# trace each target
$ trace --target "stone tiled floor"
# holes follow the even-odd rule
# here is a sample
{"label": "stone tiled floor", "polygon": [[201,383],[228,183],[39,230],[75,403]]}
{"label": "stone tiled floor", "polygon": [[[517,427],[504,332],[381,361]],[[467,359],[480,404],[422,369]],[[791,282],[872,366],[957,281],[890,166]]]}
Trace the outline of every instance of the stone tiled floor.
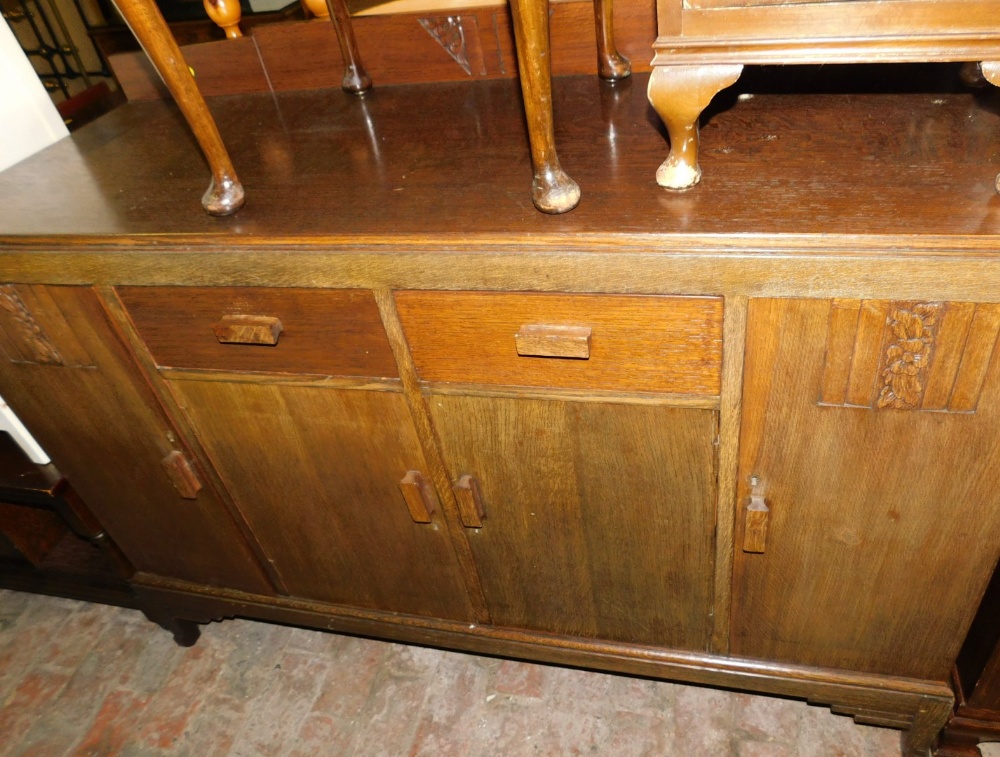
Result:
{"label": "stone tiled floor", "polygon": [[862,726],[806,703],[439,651],[240,620],[208,625],[195,648],[178,649],[169,635],[133,611],[0,590],[0,755],[252,756],[479,755],[676,755],[686,757],[886,757],[899,755],[899,732]]}

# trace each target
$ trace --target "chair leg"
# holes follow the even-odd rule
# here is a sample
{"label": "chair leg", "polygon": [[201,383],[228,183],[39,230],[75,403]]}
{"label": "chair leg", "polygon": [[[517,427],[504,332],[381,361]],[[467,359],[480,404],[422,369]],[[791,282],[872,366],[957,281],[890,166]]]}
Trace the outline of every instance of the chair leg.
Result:
{"label": "chair leg", "polygon": [[205,209],[211,215],[223,216],[235,213],[244,203],[244,190],[238,179],[215,123],[173,36],[153,0],[114,0],[115,4],[139,41],[174,98],[193,132],[209,164],[212,174],[212,181],[201,201]]}
{"label": "chair leg", "polygon": [[[990,61],[980,63],[980,69],[984,78],[992,85],[1000,87],[1000,61]],[[998,175],[995,184],[996,191],[1000,194],[1000,175]]]}
{"label": "chair leg", "polygon": [[350,16],[345,0],[326,0],[327,6],[330,12],[330,17],[335,29],[345,65],[345,72],[342,83],[342,88],[349,93],[358,94],[363,94],[372,88],[372,80],[362,63]]}
{"label": "chair leg", "polygon": [[699,117],[715,95],[723,89],[734,84],[742,73],[742,65],[655,66],[648,83],[648,99],[667,127],[670,141],[670,152],[668,158],[657,170],[656,179],[659,185],[669,189],[682,190],[695,186],[701,180],[701,171],[698,161],[699,139]]}
{"label": "chair leg", "polygon": [[576,207],[580,199],[580,187],[561,168],[555,147],[552,106],[548,4],[547,0],[510,0],[522,93],[527,120],[533,173],[532,200],[538,210],[552,214],[564,213]]}
{"label": "chair leg", "polygon": [[608,80],[618,80],[623,79],[631,75],[631,65],[628,59],[619,53],[616,46],[613,21],[613,0],[594,0],[594,4],[597,38],[598,71],[601,78]]}

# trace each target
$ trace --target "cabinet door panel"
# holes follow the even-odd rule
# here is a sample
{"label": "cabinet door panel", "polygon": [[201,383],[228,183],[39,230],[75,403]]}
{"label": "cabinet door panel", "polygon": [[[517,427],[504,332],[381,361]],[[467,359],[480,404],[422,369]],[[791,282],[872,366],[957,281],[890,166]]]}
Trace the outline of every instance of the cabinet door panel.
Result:
{"label": "cabinet door panel", "polygon": [[161,409],[105,317],[95,292],[83,287],[8,286],[0,288],[0,384],[1,393],[86,502],[137,569],[175,578],[266,594],[273,593],[232,517],[209,489],[201,489],[194,499],[183,499],[171,483],[161,461],[179,449]]}
{"label": "cabinet door panel", "polygon": [[445,396],[433,396],[430,403],[453,479],[469,474],[477,479],[485,512],[482,528],[467,530],[493,623],[564,634],[703,650],[709,633],[713,555],[715,412],[650,406]]}
{"label": "cabinet door panel", "polygon": [[472,616],[464,583],[439,507],[428,524],[414,523],[399,484],[409,470],[427,471],[405,401],[400,393],[332,389],[320,387],[204,381],[171,381],[172,389],[190,416],[205,447],[289,591],[298,596],[343,604],[465,620]]}
{"label": "cabinet door panel", "polygon": [[[876,301],[762,300],[750,304],[740,457],[740,487],[731,650],[736,654],[816,665],[945,680],[1000,552],[1000,501],[995,472],[1000,461],[1000,386],[993,354],[1000,318],[996,306],[959,303],[907,303]],[[753,555],[740,549],[751,476],[756,476],[769,511],[765,552]]]}

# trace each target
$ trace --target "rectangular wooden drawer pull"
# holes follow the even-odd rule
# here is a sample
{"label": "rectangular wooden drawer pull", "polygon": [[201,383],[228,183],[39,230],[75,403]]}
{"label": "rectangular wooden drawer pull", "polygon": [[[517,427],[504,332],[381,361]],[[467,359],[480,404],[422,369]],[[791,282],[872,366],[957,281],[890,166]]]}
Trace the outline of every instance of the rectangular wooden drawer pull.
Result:
{"label": "rectangular wooden drawer pull", "polygon": [[226,315],[212,328],[219,342],[226,344],[248,344],[273,346],[277,344],[279,337],[283,330],[282,322],[276,317],[252,315]]}
{"label": "rectangular wooden drawer pull", "polygon": [[406,473],[399,485],[411,517],[415,523],[430,523],[437,506],[437,498],[430,483],[426,481],[420,471],[412,470]]}
{"label": "rectangular wooden drawer pull", "polygon": [[196,499],[202,485],[195,472],[183,453],[174,450],[161,461],[172,484],[183,499]]}
{"label": "rectangular wooden drawer pull", "polygon": [[464,526],[471,528],[482,528],[485,514],[478,483],[472,475],[463,475],[454,487],[454,491],[457,501],[460,517]]}
{"label": "rectangular wooden drawer pull", "polygon": [[751,496],[749,505],[747,507],[743,543],[743,551],[750,553],[765,553],[769,509],[763,497],[759,496]]}
{"label": "rectangular wooden drawer pull", "polygon": [[515,337],[516,349],[519,356],[528,356],[589,359],[592,327],[561,325],[527,324],[521,326]]}

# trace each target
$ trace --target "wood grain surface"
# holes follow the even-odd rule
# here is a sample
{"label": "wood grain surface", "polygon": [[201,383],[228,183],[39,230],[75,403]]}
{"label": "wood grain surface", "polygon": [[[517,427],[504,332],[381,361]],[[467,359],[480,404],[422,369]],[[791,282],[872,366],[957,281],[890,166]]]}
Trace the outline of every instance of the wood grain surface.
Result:
{"label": "wood grain surface", "polygon": [[[0,360],[0,380],[4,397],[137,568],[166,576],[270,594],[271,590],[229,513],[210,490],[201,490],[195,502],[180,498],[160,461],[177,449],[172,431],[150,389],[138,373],[108,322],[94,293],[86,288],[54,287],[16,287],[26,301],[35,298],[58,308],[34,310],[32,314],[51,336],[62,318],[73,324],[73,337],[92,359],[94,366],[75,368]],[[0,327],[6,332],[11,320],[2,317]]]}
{"label": "wood grain surface", "polygon": [[704,650],[710,633],[711,586],[713,582],[715,481],[714,450],[715,412],[644,406],[443,396],[432,396],[429,403],[453,482],[474,475],[485,513],[480,527],[467,532],[494,624],[578,636]]}
{"label": "wood grain surface", "polygon": [[[561,162],[585,190],[581,206],[560,219],[536,214],[523,190],[528,154],[517,86],[502,80],[385,88],[362,100],[337,91],[214,99],[210,107],[253,201],[233,219],[205,219],[196,199],[204,184],[204,167],[173,107],[162,103],[128,104],[0,175],[0,247],[37,240],[43,250],[60,253],[50,262],[36,256],[27,270],[4,258],[7,280],[31,274],[90,283],[97,277],[118,283],[156,277],[166,283],[239,281],[250,286],[281,282],[307,286],[367,273],[369,281],[410,288],[423,270],[428,280],[473,278],[502,287],[482,255],[497,249],[531,259],[511,266],[505,275],[546,289],[617,284],[637,292],[681,293],[698,274],[700,293],[757,292],[808,285],[811,291],[845,290],[863,275],[864,296],[891,283],[900,299],[919,286],[986,287],[992,275],[942,275],[934,256],[918,265],[896,262],[921,250],[996,254],[1000,209],[993,185],[1000,166],[1000,135],[994,122],[1000,89],[971,94],[811,95],[805,108],[800,95],[758,95],[737,102],[738,87],[719,98],[702,126],[700,162],[706,177],[695,192],[677,195],[656,189],[652,177],[667,148],[646,99],[646,75],[638,74],[614,87],[588,77],[555,78],[553,100]],[[799,260],[764,254],[771,249],[798,254],[828,250],[843,256],[880,256],[862,271],[856,265],[803,277]],[[175,255],[153,261],[138,255],[112,259],[89,255],[84,263],[67,256],[70,245],[114,243],[125,237],[131,251],[172,245]],[[478,254],[475,260],[454,254],[436,268],[427,259],[354,261],[348,255],[388,245]],[[687,255],[723,251],[742,257],[711,261],[711,274]],[[606,264],[579,257],[582,251],[609,253],[604,261],[621,261],[613,276]],[[798,86],[837,88],[819,71]],[[214,243],[211,259],[194,261],[189,254]],[[576,281],[565,274],[568,259],[575,260]],[[246,251],[267,247],[263,262]],[[299,246],[310,251],[307,259],[289,254]],[[848,78],[842,88],[864,83]]]}
{"label": "wood grain surface", "polygon": [[[424,381],[479,384],[491,384],[707,395],[716,395],[720,392],[722,300],[711,298],[604,297],[535,294],[397,291],[396,303],[419,374]],[[534,324],[557,325],[591,329],[589,359],[577,360],[518,355],[516,337],[522,327]]]}
{"label": "wood grain surface", "polygon": [[[371,293],[357,290],[268,290],[256,288],[125,288],[117,290],[135,325],[159,366],[166,367],[340,376],[397,377],[395,363]],[[275,345],[220,343],[214,327],[223,317],[234,315],[250,315],[277,318],[283,329]]]}
{"label": "wood grain surface", "polygon": [[[750,476],[759,477],[770,510],[765,554],[737,552],[733,591],[732,653],[823,666],[946,680],[1000,552],[1000,503],[991,472],[1000,461],[995,435],[1000,409],[1000,383],[993,363],[975,414],[916,411],[897,406],[831,407],[818,404],[832,303],[825,300],[752,300],[750,306],[739,475],[740,502],[748,500]],[[883,330],[891,320],[890,308],[881,308]],[[869,384],[874,394],[877,378],[873,372]],[[947,545],[976,545],[957,551]]]}
{"label": "wood grain surface", "polygon": [[432,524],[414,523],[398,483],[411,470],[428,470],[401,394],[292,386],[172,381],[169,386],[188,414],[205,449],[291,595],[362,607],[457,619],[472,618],[461,572],[440,513],[431,513]]}

